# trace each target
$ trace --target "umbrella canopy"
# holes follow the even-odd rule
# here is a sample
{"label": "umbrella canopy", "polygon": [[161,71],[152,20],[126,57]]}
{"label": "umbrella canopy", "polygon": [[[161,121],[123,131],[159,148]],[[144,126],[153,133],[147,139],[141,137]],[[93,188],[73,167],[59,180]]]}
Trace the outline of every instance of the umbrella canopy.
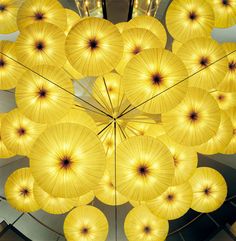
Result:
{"label": "umbrella canopy", "polygon": [[196,171],[190,180],[190,184],[192,188],[193,192],[193,201],[191,207],[194,211],[206,213],[211,212],[219,208],[223,203],[224,202],[227,195],[227,186],[225,181],[222,175],[214,169],[206,167],[201,167],[196,169]]}
{"label": "umbrella canopy", "polygon": [[189,88],[186,96],[183,100],[177,107],[166,113],[162,114],[162,119],[163,125],[167,134],[175,141],[183,145],[193,146],[202,144],[207,141],[211,138],[216,134],[219,127],[220,121],[220,110],[217,103],[211,95],[207,91],[197,88]]}
{"label": "umbrella canopy", "polygon": [[188,81],[183,81],[178,84],[176,84],[187,77],[187,71],[185,66],[181,60],[175,55],[169,51],[162,49],[148,49],[150,50],[145,50],[131,59],[125,69],[123,80],[123,85],[128,99],[133,106],[140,105],[138,108],[142,111],[149,113],[156,114],[168,111],[181,102],[186,93],[187,89]]}
{"label": "umbrella canopy", "polygon": [[92,206],[81,206],[74,209],[67,215],[65,220],[64,223],[64,230],[65,236],[68,241],[105,241],[107,237],[108,231],[108,222],[105,215],[98,209]]}
{"label": "umbrella canopy", "polygon": [[54,123],[58,120],[65,116],[70,110],[74,104],[73,87],[71,80],[68,77],[63,71],[55,67],[49,66],[39,66],[35,68],[35,72],[28,70],[23,74],[17,84],[15,93],[17,105],[22,112],[29,118],[36,122],[45,123]]}
{"label": "umbrella canopy", "polygon": [[91,191],[87,193],[78,197],[79,198],[73,198],[72,200],[74,201],[74,205],[75,207],[84,205],[88,205],[89,203],[93,202],[93,201],[95,197],[94,191]]}
{"label": "umbrella canopy", "polygon": [[129,241],[142,241],[146,240],[155,241],[162,241],[166,239],[168,233],[169,227],[168,221],[163,219],[161,219],[153,215],[146,206],[139,206],[135,208],[134,208],[130,211],[126,217],[124,225],[124,228],[126,236]]}
{"label": "umbrella canopy", "polygon": [[211,7],[205,0],[173,0],[169,6],[166,15],[166,21],[167,27],[169,31],[173,38],[183,43],[188,40],[192,38],[201,37],[209,37],[214,26],[215,20],[213,9]]}
{"label": "umbrella canopy", "polygon": [[67,18],[67,26],[65,32],[66,36],[70,31],[81,19],[79,15],[74,11],[70,9],[65,9]]}
{"label": "umbrella canopy", "polygon": [[115,68],[119,62],[123,54],[123,42],[122,37],[117,27],[107,20],[91,17],[83,19],[77,23],[72,29],[69,33],[66,40],[66,53],[69,60],[71,64],[77,71],[83,75],[88,76],[95,76],[102,75],[109,72]]}
{"label": "umbrella canopy", "polygon": [[177,186],[172,186],[167,189],[162,195],[153,200],[147,202],[147,205],[151,212],[157,216],[164,219],[171,220],[176,219],[184,215],[190,209],[193,197],[193,193],[190,184],[187,182]]}
{"label": "umbrella canopy", "polygon": [[65,64],[66,60],[65,51],[65,41],[66,37],[63,31],[58,27],[49,23],[39,22],[30,25],[23,29],[17,39],[16,44],[16,54],[18,61],[30,68],[32,68],[38,65],[51,65],[61,67]]}
{"label": "umbrella canopy", "polygon": [[105,169],[105,154],[102,144],[94,132],[87,128],[78,124],[70,123],[62,123],[50,127],[43,133],[39,137],[35,143],[29,156],[30,158],[30,165],[32,173],[37,183],[43,190],[56,197],[71,198],[80,196],[90,191],[95,189],[103,174]]}
{"label": "umbrella canopy", "polygon": [[180,47],[184,44],[176,40],[173,40],[172,45],[172,52],[176,54],[180,48]]}
{"label": "umbrella canopy", "polygon": [[226,111],[231,108],[236,107],[236,92],[228,92],[216,91],[212,91],[211,94],[214,97],[218,104],[220,109]]}
{"label": "umbrella canopy", "polygon": [[21,212],[33,212],[39,210],[40,207],[38,205],[34,197],[33,190],[34,180],[32,176],[29,168],[22,168],[13,172],[8,178],[5,184],[5,192],[6,198],[8,202],[12,207]]}

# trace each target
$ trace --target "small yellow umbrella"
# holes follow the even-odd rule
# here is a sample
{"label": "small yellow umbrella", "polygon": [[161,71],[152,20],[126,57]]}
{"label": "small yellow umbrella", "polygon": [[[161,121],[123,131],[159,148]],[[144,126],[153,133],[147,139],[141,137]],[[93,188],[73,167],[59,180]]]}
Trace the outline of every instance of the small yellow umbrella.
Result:
{"label": "small yellow umbrella", "polygon": [[175,55],[176,54],[183,44],[183,43],[180,42],[176,40],[173,40],[172,45],[172,51]]}
{"label": "small yellow umbrella", "polygon": [[33,190],[34,180],[30,172],[30,168],[22,168],[13,172],[8,178],[5,184],[5,193],[7,201],[12,207],[19,211],[24,212],[33,212],[39,210],[40,208],[37,203],[34,197]]}
{"label": "small yellow umbrella", "polygon": [[21,5],[23,1],[24,0],[1,0],[0,3],[0,34],[8,34],[17,31],[17,24],[16,19],[18,10]]}
{"label": "small yellow umbrella", "polygon": [[224,150],[230,142],[233,136],[233,128],[232,123],[230,119],[225,112],[221,111],[221,120],[218,131],[217,132],[213,137],[206,142],[202,144],[199,146],[195,147],[196,151],[203,154],[207,155],[211,155],[219,153],[224,151]]}
{"label": "small yellow umbrella", "polygon": [[187,182],[177,186],[172,186],[167,189],[162,195],[153,200],[147,202],[147,206],[150,210],[154,214],[159,217],[164,219],[171,220],[179,218],[185,214],[190,209],[193,197],[193,193],[190,184]]}
{"label": "small yellow umbrella", "polygon": [[[186,93],[187,89],[188,81],[183,81],[177,85],[177,83],[187,77],[187,71],[184,64],[182,62],[178,57],[169,51],[162,49],[148,49],[150,50],[145,50],[131,59],[127,65],[124,73],[123,84],[128,99],[133,106],[140,105],[139,109],[145,112],[155,114],[165,112],[171,109],[181,102]],[[146,101],[143,105],[142,103]]]}
{"label": "small yellow umbrella", "polygon": [[8,158],[13,156],[16,155],[9,150],[8,149],[6,146],[3,141],[2,132],[2,122],[3,118],[7,115],[4,113],[5,114],[1,113],[0,116],[0,158]]}
{"label": "small yellow umbrella", "polygon": [[[149,136],[138,136],[127,139],[117,146],[116,176],[117,190],[129,199],[137,201],[143,201],[153,199],[162,193],[171,185],[174,175],[174,163],[171,154],[166,146],[159,141]],[[112,168],[111,173],[114,178],[114,168]]]}
{"label": "small yellow umbrella", "polygon": [[212,91],[211,94],[216,100],[219,106],[219,108],[225,111],[232,108],[236,106],[236,92],[228,92],[216,91]]}
{"label": "small yellow umbrella", "polygon": [[120,32],[121,33],[126,30],[126,26],[129,24],[126,22],[120,22],[116,24],[116,26]]}
{"label": "small yellow umbrella", "polygon": [[227,185],[222,175],[217,171],[211,168],[205,167],[201,167],[196,169],[196,171],[190,180],[190,185],[192,186],[193,194],[193,201],[191,207],[194,211],[206,213],[211,212],[219,208],[223,203],[224,202],[227,195]]}
{"label": "small yellow umbrella", "polygon": [[183,145],[193,146],[202,144],[207,141],[211,138],[216,134],[219,127],[220,121],[220,110],[217,103],[211,95],[207,91],[197,88],[189,88],[186,96],[183,100],[178,106],[167,113],[162,114],[162,120],[166,133],[175,141]]}
{"label": "small yellow umbrella", "polygon": [[211,7],[205,0],[173,0],[169,6],[166,15],[166,21],[167,27],[169,31],[173,38],[181,42],[184,42],[190,39],[198,37],[209,37],[214,26],[215,20],[213,9]]}
{"label": "small yellow umbrella", "polygon": [[233,0],[208,0],[205,2],[208,2],[211,6],[214,11],[215,15],[215,27],[220,28],[226,28],[232,26],[236,24],[236,17],[235,12],[236,14],[236,2]]}
{"label": "small yellow umbrella", "polygon": [[235,154],[236,152],[236,107],[235,107],[233,108],[232,108],[227,111],[227,115],[228,115],[232,123],[233,127],[233,135],[228,145],[227,146],[221,153],[226,154]]}
{"label": "small yellow umbrella", "polygon": [[124,71],[127,64],[135,55],[141,52],[145,49],[157,48],[161,48],[162,46],[162,42],[149,30],[144,29],[140,28],[134,28],[132,29],[128,29],[124,31],[123,31],[122,35],[124,43],[124,53],[122,58],[119,63],[115,68],[118,73],[122,75],[124,74]]}
{"label": "small yellow umbrella", "polygon": [[167,35],[164,27],[160,21],[155,18],[150,16],[142,15],[143,16],[138,16],[134,18],[129,21],[126,27],[126,31],[127,29],[136,28],[142,28],[146,29],[150,31],[157,36],[157,37],[161,42],[162,43],[161,48],[165,48],[167,41]]}
{"label": "small yellow umbrella", "polygon": [[71,198],[80,196],[96,188],[105,170],[105,154],[102,144],[94,132],[87,128],[78,124],[70,123],[63,123],[48,127],[44,133],[42,133],[35,143],[30,154],[30,165],[32,173],[38,185],[51,195],[56,197]]}
{"label": "small yellow umbrella", "polygon": [[108,222],[106,216],[98,209],[92,206],[80,206],[70,212],[66,217],[64,223],[64,230],[65,236],[68,241],[105,241],[107,237],[108,233]]}
{"label": "small yellow umbrella", "polygon": [[36,122],[47,123],[54,123],[61,118],[67,114],[74,104],[73,87],[71,80],[68,77],[63,71],[55,67],[49,66],[39,66],[35,68],[36,73],[28,70],[23,74],[18,82],[15,95],[17,105],[22,112],[29,118]]}
{"label": "small yellow umbrella", "polygon": [[[236,52],[234,52],[236,49],[236,43],[223,43],[222,46],[228,56],[227,58],[228,60],[228,70],[225,76],[222,80],[217,87],[217,90],[228,92],[236,92]],[[235,53],[232,53],[233,52]]]}
{"label": "small yellow umbrella", "polygon": [[108,171],[109,170],[106,170],[101,180],[98,185],[98,186],[95,190],[95,194],[97,199],[104,203],[108,205],[113,205],[111,206],[117,205],[121,205],[128,202],[127,198],[125,197],[115,190],[114,181],[115,180],[112,180]]}
{"label": "small yellow umbrella", "polygon": [[93,201],[95,197],[94,191],[89,191],[89,192],[77,198],[73,198],[74,204],[75,207],[85,205],[87,205]]}
{"label": "small yellow umbrella", "polygon": [[161,141],[167,146],[171,153],[173,158],[174,162],[175,171],[173,180],[172,185],[173,186],[179,185],[185,183],[192,176],[196,169],[197,168],[198,160],[197,152],[192,148],[187,147],[179,144],[173,141],[166,135],[162,135],[157,138]]}
{"label": "small yellow umbrella", "polygon": [[72,29],[69,33],[66,40],[66,53],[69,60],[72,66],[79,72],[83,75],[88,76],[95,76],[102,75],[109,72],[114,69],[119,62],[122,56],[123,52],[123,42],[122,37],[117,27],[110,22],[106,20],[93,17],[89,17],[82,20],[77,23]]}
{"label": "small yellow umbrella", "polygon": [[191,76],[189,79],[189,86],[194,87],[210,90],[217,87],[219,83],[223,80],[227,72],[228,66],[228,62],[227,58],[220,59],[226,55],[224,50],[215,40],[208,38],[195,38],[184,43],[177,53],[177,54],[184,63],[185,64],[189,74]]}
{"label": "small yellow umbrella", "polygon": [[34,184],[33,189],[33,193],[36,201],[42,210],[48,213],[53,214],[62,214],[67,212],[73,208],[74,207],[74,203],[72,199],[64,198],[60,198],[54,197],[46,192],[35,183]]}
{"label": "small yellow umbrella", "polygon": [[64,8],[59,2],[60,1],[52,0],[25,0],[19,9],[17,17],[17,22],[18,26],[21,31],[26,27],[37,22],[50,23],[64,30],[66,29],[67,23],[66,12]]}
{"label": "small yellow umbrella", "polygon": [[67,26],[65,32],[66,36],[72,28],[81,20],[80,16],[74,11],[70,9],[65,9],[67,18]]}
{"label": "small yellow umbrella", "polygon": [[2,139],[7,148],[12,152],[16,154],[22,155],[26,155],[27,156],[29,154],[34,143],[40,134],[45,130],[46,126],[46,125],[41,124],[33,122],[22,114],[19,110],[20,109],[14,109],[6,114],[2,121],[2,125],[1,129],[2,135]]}
{"label": "small yellow umbrella", "polygon": [[153,241],[162,241],[166,239],[168,233],[169,227],[168,221],[163,219],[161,219],[153,215],[146,206],[139,206],[135,208],[134,208],[130,211],[126,217],[124,225],[124,228],[126,236],[129,241],[142,241],[146,240]]}
{"label": "small yellow umbrella", "polygon": [[39,22],[30,25],[23,29],[17,39],[16,44],[16,54],[18,61],[30,68],[32,68],[38,65],[53,65],[59,67],[63,66],[66,62],[65,49],[65,39],[66,37],[63,31],[58,27],[49,23]]}
{"label": "small yellow umbrella", "polygon": [[11,89],[16,87],[18,81],[25,69],[21,67],[22,66],[18,64],[13,60],[16,60],[16,58],[15,43],[8,41],[0,41],[0,89],[2,90]]}

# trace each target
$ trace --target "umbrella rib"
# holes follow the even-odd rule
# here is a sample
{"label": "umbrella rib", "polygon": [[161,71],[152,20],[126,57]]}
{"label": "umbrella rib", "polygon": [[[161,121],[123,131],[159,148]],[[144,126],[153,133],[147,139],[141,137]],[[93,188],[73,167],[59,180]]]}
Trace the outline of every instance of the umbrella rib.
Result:
{"label": "umbrella rib", "polygon": [[63,90],[68,93],[85,103],[89,105],[95,109],[101,112],[107,116],[112,118],[112,116],[111,116],[105,112],[101,110],[95,106],[91,104],[87,101],[81,98],[73,93],[69,91],[57,84],[40,74],[30,68],[18,61],[4,53],[0,51],[0,55],[1,54],[8,58],[17,63],[23,67],[37,75],[46,80],[52,84]]}
{"label": "umbrella rib", "polygon": [[108,125],[105,126],[102,130],[97,133],[97,135],[99,135],[109,127],[113,122],[112,120]]}
{"label": "umbrella rib", "polygon": [[90,109],[83,106],[81,106],[77,104],[75,104],[76,107],[89,111],[100,115],[104,116],[102,113],[98,112],[95,111]]}
{"label": "umbrella rib", "polygon": [[117,156],[117,142],[116,144],[117,138],[116,139],[117,131],[117,123],[115,119],[114,121],[114,170],[115,178],[114,182],[115,190],[115,240],[117,241],[118,239],[118,224],[117,220],[118,218],[117,213],[118,215],[117,202],[117,158],[116,160]]}
{"label": "umbrella rib", "polygon": [[106,91],[107,95],[109,99],[110,104],[112,109],[112,113],[114,113],[114,109],[113,106],[109,93],[106,82],[104,77],[103,76],[103,81]]}
{"label": "umbrella rib", "polygon": [[119,118],[125,115],[141,106],[152,100],[169,90],[185,81],[190,78],[194,76],[204,70],[215,64],[223,59],[236,52],[236,50],[233,51],[216,60],[207,66],[186,77],[173,85],[169,87],[157,94],[146,100],[135,106],[131,109],[125,112],[124,112],[117,117],[118,118]]}

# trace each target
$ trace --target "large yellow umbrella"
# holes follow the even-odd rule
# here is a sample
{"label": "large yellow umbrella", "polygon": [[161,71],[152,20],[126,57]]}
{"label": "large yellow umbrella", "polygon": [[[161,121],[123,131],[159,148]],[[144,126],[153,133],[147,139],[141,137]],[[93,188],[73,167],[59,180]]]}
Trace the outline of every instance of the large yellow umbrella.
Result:
{"label": "large yellow umbrella", "polygon": [[232,108],[236,106],[236,92],[228,92],[216,91],[217,90],[210,92],[211,94],[216,100],[219,106],[219,108],[225,111]]}
{"label": "large yellow umbrella", "polygon": [[106,216],[98,209],[92,206],[80,206],[73,210],[67,215],[65,220],[64,223],[64,230],[65,236],[68,241],[105,241],[107,237],[108,233],[108,222]]}
{"label": "large yellow umbrella", "polygon": [[222,46],[228,56],[227,55],[228,63],[228,70],[225,76],[222,80],[217,87],[217,90],[228,92],[236,92],[236,51],[235,53],[236,47],[236,43],[223,43]]}
{"label": "large yellow umbrella", "polygon": [[38,205],[34,197],[33,190],[34,180],[32,176],[29,168],[22,168],[13,172],[8,178],[5,184],[5,193],[7,201],[11,206],[19,211],[24,212],[33,212],[39,210],[40,207]]}
{"label": "large yellow umbrella", "polygon": [[128,29],[124,31],[123,31],[122,35],[124,43],[124,53],[122,58],[119,63],[115,68],[118,73],[122,75],[124,74],[124,70],[128,62],[137,54],[141,52],[145,49],[158,48],[162,48],[162,43],[150,30],[139,28],[134,28],[132,29]]}
{"label": "large yellow umbrella", "polygon": [[159,38],[161,42],[162,43],[161,48],[165,48],[167,41],[167,35],[164,27],[161,22],[157,19],[153,17],[145,15],[141,15],[143,16],[138,16],[130,20],[127,25],[125,29],[138,28],[142,28],[146,29],[150,31],[157,36],[158,40]]}
{"label": "large yellow umbrella", "polygon": [[127,202],[128,202],[127,198],[122,195],[117,191],[116,190],[114,184],[114,179],[113,181],[107,169],[99,183],[97,188],[95,190],[95,194],[97,199],[104,203],[108,205],[113,205],[111,206],[117,205],[121,205]]}
{"label": "large yellow umbrella", "polygon": [[[128,198],[128,199],[142,201],[153,199],[162,193],[171,185],[174,175],[174,163],[171,154],[166,146],[159,141],[151,137],[147,136],[138,136],[127,139],[117,146],[117,151],[116,174],[117,185],[117,189],[120,193]],[[114,168],[112,168],[112,173],[114,177]]]}
{"label": "large yellow umbrella", "polygon": [[1,0],[0,3],[0,34],[8,34],[17,31],[17,24],[16,19],[18,10],[23,1],[24,0]]}
{"label": "large yellow umbrella", "polygon": [[16,44],[16,53],[18,61],[30,68],[34,67],[37,65],[53,65],[59,67],[63,66],[66,62],[65,49],[65,39],[66,37],[63,31],[58,27],[49,23],[39,22],[30,25],[23,29],[17,39]]}
{"label": "large yellow umbrella", "polygon": [[85,194],[80,196],[77,198],[73,198],[74,204],[75,207],[85,205],[87,205],[93,201],[95,197],[94,191],[89,191],[89,192]]}
{"label": "large yellow umbrella", "polygon": [[36,201],[42,210],[48,213],[53,214],[62,214],[67,212],[73,208],[74,206],[74,201],[71,199],[66,198],[62,198],[54,197],[46,192],[35,183],[34,182],[33,190],[34,196]]}
{"label": "large yellow umbrella", "polygon": [[4,90],[9,89],[15,88],[18,81],[25,69],[21,67],[22,66],[18,64],[13,60],[16,60],[16,58],[15,43],[8,41],[0,41],[0,89]]}
{"label": "large yellow umbrella", "polygon": [[174,176],[172,183],[172,187],[173,186],[179,185],[184,183],[192,176],[196,169],[197,168],[198,160],[197,152],[192,148],[187,147],[179,144],[171,140],[171,138],[166,135],[162,135],[157,138],[164,143],[167,146],[171,153],[174,161],[174,165],[175,169]]}
{"label": "large yellow umbrella", "polygon": [[3,141],[2,132],[2,122],[3,118],[7,115],[5,113],[1,113],[0,116],[0,158],[7,158],[11,157],[15,155],[15,153],[13,153],[9,150],[8,149],[4,143]]}
{"label": "large yellow umbrella", "polygon": [[199,145],[207,141],[214,136],[217,132],[220,122],[220,110],[217,103],[211,95],[207,91],[197,88],[189,88],[186,96],[183,100],[177,107],[166,113],[162,114],[162,120],[166,133],[175,141],[181,144],[191,146]]}
{"label": "large yellow umbrella", "polygon": [[34,143],[40,134],[45,130],[46,126],[42,124],[36,123],[32,121],[23,115],[19,110],[20,109],[14,109],[6,114],[2,121],[2,125],[1,129],[2,135],[2,139],[4,143],[9,150],[15,154],[24,155],[28,155]]}
{"label": "large yellow umbrella", "polygon": [[214,11],[215,15],[215,27],[220,28],[226,28],[232,26],[236,24],[236,4],[235,0],[207,0],[207,1],[211,6]]}
{"label": "large yellow umbrella", "polygon": [[218,85],[224,78],[227,72],[228,67],[228,63],[227,58],[220,59],[226,55],[224,50],[215,40],[208,38],[195,38],[184,43],[177,53],[177,54],[185,64],[187,69],[190,76],[189,81],[189,86],[194,87],[210,90],[217,87]]}
{"label": "large yellow umbrella", "polygon": [[66,53],[69,60],[73,67],[79,72],[83,75],[88,76],[95,76],[102,75],[109,72],[115,68],[119,62],[122,56],[123,52],[123,42],[122,37],[117,27],[107,20],[91,17],[83,19],[77,23],[68,34],[66,42]]}
{"label": "large yellow umbrella", "polygon": [[60,1],[52,0],[25,0],[19,9],[17,17],[17,22],[18,26],[21,31],[26,27],[29,25],[40,22],[52,23],[51,24],[55,25],[63,30],[65,30],[67,25],[67,19],[66,12],[64,8],[59,2]]}
{"label": "large yellow umbrella", "polygon": [[105,170],[105,154],[102,144],[94,132],[87,128],[78,124],[68,123],[62,123],[50,127],[43,133],[39,137],[35,143],[30,154],[30,165],[32,172],[37,184],[47,192],[53,196],[58,197],[71,198],[80,196],[96,188]]}
{"label": "large yellow umbrella", "polygon": [[[177,85],[176,84],[187,77],[187,72],[185,66],[178,57],[169,51],[162,49],[148,49],[150,50],[145,50],[131,59],[127,65],[124,73],[123,84],[128,99],[133,106],[140,105],[139,109],[145,112],[156,114],[168,111],[177,105],[183,98],[187,90],[188,80],[184,81]],[[142,103],[146,101],[143,105]]]}
{"label": "large yellow umbrella", "polygon": [[185,214],[190,209],[193,197],[193,193],[190,184],[187,182],[177,186],[172,186],[167,189],[162,195],[153,200],[147,202],[147,205],[151,212],[157,216],[161,218],[171,220],[179,218]]}
{"label": "large yellow umbrella", "polygon": [[173,0],[169,6],[166,15],[166,21],[167,27],[169,31],[173,38],[181,42],[184,42],[192,38],[201,37],[209,37],[214,26],[214,14],[213,10],[209,4],[204,0]]}
{"label": "large yellow umbrella", "polygon": [[227,147],[231,140],[233,136],[233,128],[232,123],[229,117],[225,112],[221,111],[221,120],[218,131],[217,132],[213,137],[206,142],[195,148],[197,151],[198,152],[203,154],[210,155],[216,154],[225,151],[223,150]]}
{"label": "large yellow umbrella", "polygon": [[227,111],[227,115],[228,115],[232,123],[233,127],[233,135],[229,143],[226,147],[222,152],[224,154],[235,154],[236,152],[236,107],[234,107]]}
{"label": "large yellow umbrella", "polygon": [[16,100],[17,105],[22,112],[29,118],[36,122],[47,123],[54,123],[58,120],[65,116],[70,110],[74,104],[73,87],[71,80],[68,77],[63,71],[55,67],[49,66],[39,66],[35,68],[36,73],[28,70],[22,75],[17,85],[15,94]]}
{"label": "large yellow umbrella", "polygon": [[139,206],[135,208],[134,208],[130,211],[126,217],[124,225],[124,228],[126,236],[129,241],[142,241],[146,240],[153,241],[162,241],[166,239],[168,233],[169,227],[168,221],[163,219],[161,219],[153,215],[146,206]]}
{"label": "large yellow umbrella", "polygon": [[206,167],[201,167],[196,169],[196,171],[190,180],[190,185],[192,186],[193,194],[193,199],[191,207],[194,211],[206,213],[211,212],[219,208],[223,203],[224,202],[227,195],[227,185],[222,175],[214,169]]}

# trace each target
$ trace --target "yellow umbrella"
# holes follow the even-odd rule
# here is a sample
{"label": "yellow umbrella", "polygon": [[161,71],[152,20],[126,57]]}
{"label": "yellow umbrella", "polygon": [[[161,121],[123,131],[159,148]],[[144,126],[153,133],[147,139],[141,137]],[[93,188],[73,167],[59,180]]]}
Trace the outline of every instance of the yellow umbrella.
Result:
{"label": "yellow umbrella", "polygon": [[0,34],[8,34],[17,31],[17,24],[16,19],[18,10],[23,1],[24,0],[1,0],[0,3]]}
{"label": "yellow umbrella", "polygon": [[105,156],[102,144],[94,133],[89,129],[78,124],[70,123],[62,123],[50,127],[41,135],[39,137],[35,143],[30,154],[30,166],[34,177],[38,185],[51,195],[56,197],[71,198],[80,196],[96,188],[105,170]]}
{"label": "yellow umbrella", "polygon": [[64,30],[66,29],[67,23],[66,13],[64,7],[58,2],[60,1],[52,0],[25,0],[19,9],[17,17],[17,22],[18,26],[21,31],[27,26],[35,23],[42,22],[50,23]]}
{"label": "yellow umbrella", "polygon": [[67,17],[67,26],[65,32],[66,36],[72,28],[81,20],[80,16],[74,11],[70,9],[65,9]]}
{"label": "yellow umbrella", "polygon": [[129,24],[126,22],[120,22],[116,24],[116,26],[120,32],[121,33],[126,30],[126,26]]}
{"label": "yellow umbrella", "polygon": [[220,122],[220,110],[217,103],[214,99],[207,91],[197,88],[189,88],[186,96],[183,100],[178,106],[167,113],[162,114],[162,120],[166,133],[175,141],[183,145],[193,146],[202,144],[207,141],[214,136],[217,132]]}
{"label": "yellow umbrella", "polygon": [[[227,54],[229,54],[227,58],[228,60],[228,70],[225,76],[221,81],[217,87],[217,90],[228,92],[236,92],[236,52],[234,52],[236,49],[236,43],[223,43],[222,46],[226,53]],[[232,53],[233,52],[235,53]]]}
{"label": "yellow umbrella", "polygon": [[38,205],[34,197],[33,190],[34,180],[30,172],[30,168],[22,168],[13,172],[8,178],[5,184],[5,193],[7,201],[12,207],[19,211],[24,212],[33,212],[39,210],[40,207]]}
{"label": "yellow umbrella", "polygon": [[149,30],[144,29],[140,28],[135,28],[131,29],[128,29],[122,32],[122,35],[124,43],[124,53],[122,58],[119,63],[115,68],[118,73],[122,75],[124,74],[124,71],[127,64],[135,55],[141,52],[146,49],[157,48],[161,48],[162,46],[162,42]]}
{"label": "yellow umbrella", "polygon": [[66,42],[66,53],[69,60],[73,67],[79,72],[83,75],[88,76],[95,76],[102,75],[109,72],[114,69],[119,62],[122,56],[123,52],[123,41],[120,33],[116,26],[107,20],[91,17],[83,19],[77,23],[68,34]]}
{"label": "yellow umbrella", "polygon": [[210,92],[213,97],[214,97],[218,104],[220,109],[227,111],[229,109],[236,106],[236,92],[225,92],[218,91],[214,91]]}
{"label": "yellow umbrella", "polygon": [[171,220],[179,218],[185,214],[190,209],[193,197],[193,193],[190,184],[187,182],[177,186],[172,186],[167,189],[162,195],[153,200],[147,202],[147,206],[153,214],[161,218]]}
{"label": "yellow umbrella", "polygon": [[215,27],[220,28],[226,28],[232,26],[236,24],[236,14],[235,16],[236,10],[236,2],[233,0],[207,0],[207,1],[211,6],[214,11],[215,15]]}
{"label": "yellow umbrella", "polygon": [[19,110],[20,109],[15,109],[6,114],[2,121],[2,125],[1,129],[2,135],[2,139],[7,148],[12,152],[16,154],[22,155],[26,155],[27,156],[31,150],[34,143],[40,134],[45,130],[46,126],[46,125],[41,124],[33,122],[22,114]]}
{"label": "yellow umbrella", "polygon": [[64,230],[65,236],[68,241],[105,241],[107,237],[108,231],[108,222],[106,216],[98,209],[92,206],[80,206],[73,210],[67,215],[65,220],[64,223]]}
{"label": "yellow umbrella", "polygon": [[33,193],[36,201],[42,210],[48,213],[53,214],[62,214],[67,212],[73,208],[74,207],[74,203],[72,199],[64,198],[60,198],[54,197],[46,192],[35,183],[34,184],[33,189]]}
{"label": "yellow umbrella", "polygon": [[190,180],[190,185],[192,186],[193,194],[193,201],[191,207],[194,211],[206,213],[211,212],[219,208],[223,203],[224,202],[227,195],[227,185],[222,175],[214,169],[206,167],[201,167],[196,169],[196,171]]}
{"label": "yellow umbrella", "polygon": [[[131,59],[127,65],[124,73],[123,84],[127,97],[131,104],[137,106],[135,105],[143,104],[138,108],[144,112],[156,114],[168,111],[177,105],[183,98],[187,90],[188,81],[185,81],[175,86],[178,82],[187,77],[187,72],[185,67],[181,60],[175,55],[169,51],[161,49],[148,49],[150,50],[145,50]],[[142,104],[144,101],[148,101],[146,103]]]}
{"label": "yellow umbrella", "polygon": [[2,122],[3,118],[7,115],[4,113],[3,115],[1,112],[0,117],[0,158],[7,158],[11,157],[15,155],[15,153],[13,153],[9,150],[8,149],[4,143],[3,141],[2,132]]}
{"label": "yellow umbrella", "polygon": [[[116,176],[117,190],[123,195],[132,200],[143,201],[153,199],[162,193],[171,185],[174,174],[174,163],[171,154],[166,146],[159,141],[149,136],[138,136],[127,139],[117,146]],[[114,168],[112,168],[111,172],[114,177]]]}
{"label": "yellow umbrella", "polygon": [[232,138],[227,146],[221,153],[226,154],[235,154],[236,152],[236,108],[234,107],[227,111],[227,115],[229,116],[233,126],[233,134]]}
{"label": "yellow umbrella", "polygon": [[169,31],[173,38],[181,42],[184,42],[192,38],[201,37],[209,37],[214,26],[215,20],[213,9],[211,7],[205,0],[173,0],[169,6],[166,15],[166,21],[167,27]]}
{"label": "yellow umbrella", "polygon": [[162,241],[166,239],[168,233],[169,227],[168,221],[163,219],[161,219],[153,215],[146,206],[139,206],[135,208],[134,208],[130,211],[126,217],[124,225],[124,228],[126,236],[129,241],[142,241],[146,240],[153,241]]}
{"label": "yellow umbrella", "polygon": [[203,154],[210,155],[216,154],[224,151],[224,150],[230,142],[233,136],[233,127],[230,119],[225,112],[221,111],[221,120],[218,131],[217,132],[213,137],[206,142],[195,148],[197,151],[198,152]]}
{"label": "yellow umbrella", "polygon": [[63,66],[66,62],[65,49],[65,35],[62,30],[58,27],[49,23],[39,22],[30,25],[23,29],[17,39],[16,44],[16,54],[18,61],[30,68],[34,67],[37,65],[53,65],[59,67]]}
{"label": "yellow umbrella", "polygon": [[22,112],[29,118],[36,122],[47,123],[54,123],[61,118],[67,114],[74,104],[73,87],[71,80],[68,77],[63,71],[55,67],[49,66],[39,66],[35,68],[36,73],[28,70],[22,75],[17,85],[16,90],[16,101],[17,105]]}
{"label": "yellow umbrella", "polygon": [[11,59],[16,59],[15,43],[8,41],[0,41],[0,89],[3,90],[15,88],[18,81],[25,69],[21,67],[22,66],[18,64],[14,61]]}
{"label": "yellow umbrella", "polygon": [[167,146],[171,153],[174,161],[174,165],[175,169],[174,176],[172,183],[173,186],[179,185],[185,183],[192,176],[196,169],[197,168],[198,160],[197,152],[192,148],[187,147],[179,144],[173,141],[167,135],[163,135],[158,137],[158,139],[164,143]]}
{"label": "yellow umbrella", "polygon": [[172,52],[176,54],[183,44],[183,43],[180,42],[176,40],[173,40],[172,45]]}
{"label": "yellow umbrella", "polygon": [[90,203],[94,200],[95,196],[94,191],[89,191],[89,192],[77,198],[73,198],[74,204],[75,207],[89,204]]}
{"label": "yellow umbrella", "polygon": [[228,67],[228,63],[227,58],[220,59],[226,55],[224,50],[215,40],[208,38],[196,38],[184,43],[177,53],[177,54],[185,64],[189,74],[191,76],[189,79],[189,86],[194,87],[210,90],[217,87],[217,86],[224,78],[227,72]]}
{"label": "yellow umbrella", "polygon": [[129,200],[129,202],[133,207],[137,207],[142,205],[146,205],[146,201],[139,201]]}
{"label": "yellow umbrella", "polygon": [[161,48],[165,48],[167,41],[167,35],[164,27],[160,21],[155,18],[150,16],[142,15],[143,16],[138,16],[134,18],[129,21],[126,27],[126,31],[127,29],[136,28],[142,28],[146,29],[150,31],[157,36],[158,40],[159,38],[161,42],[162,43]]}
{"label": "yellow umbrella", "polygon": [[112,180],[108,171],[107,169],[99,183],[97,188],[95,190],[95,194],[97,199],[104,203],[108,205],[113,205],[111,206],[117,205],[121,205],[128,202],[127,198],[125,197],[115,190],[114,181],[115,180]]}

